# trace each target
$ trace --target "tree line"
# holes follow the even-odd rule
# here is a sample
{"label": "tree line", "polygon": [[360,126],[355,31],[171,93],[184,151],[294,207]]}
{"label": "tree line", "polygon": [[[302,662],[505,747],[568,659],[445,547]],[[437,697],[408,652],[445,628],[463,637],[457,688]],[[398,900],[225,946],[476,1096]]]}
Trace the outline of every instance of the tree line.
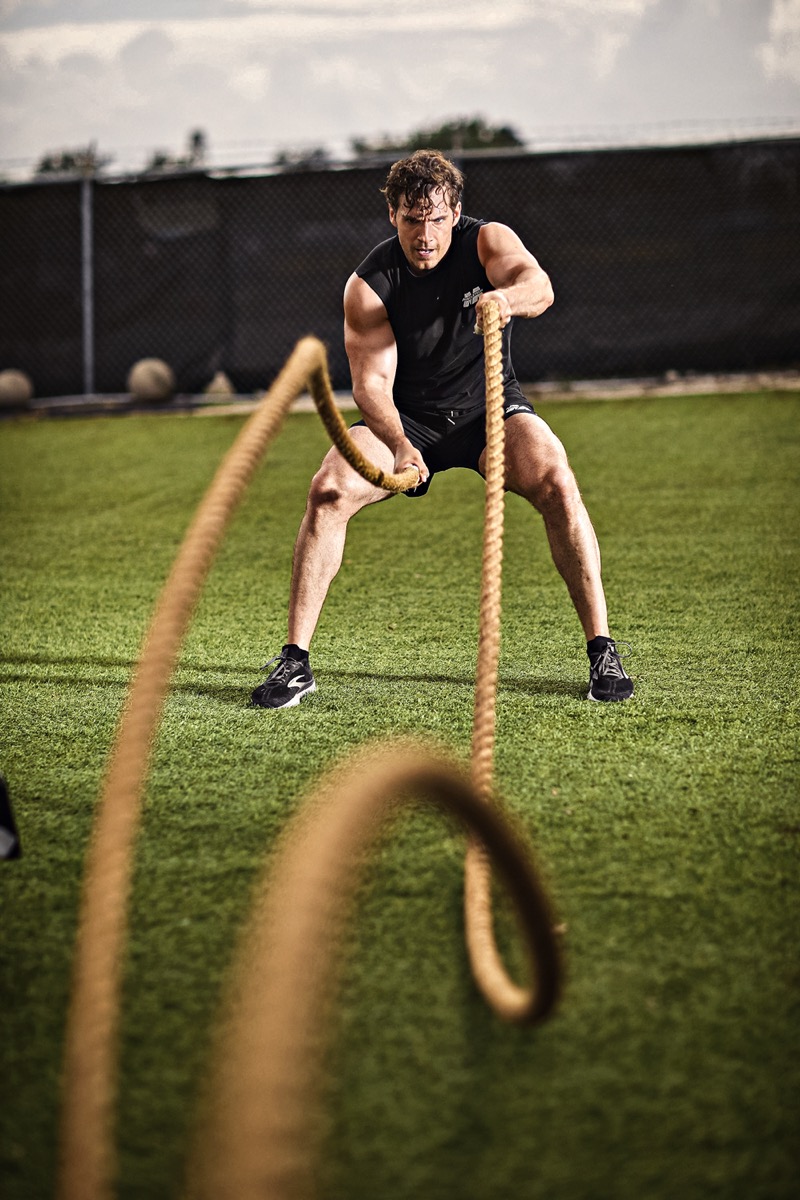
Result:
{"label": "tree line", "polygon": [[[510,125],[492,125],[480,116],[451,119],[435,125],[420,127],[403,136],[384,135],[377,138],[353,138],[350,142],[351,155],[357,160],[395,155],[399,156],[424,146],[455,154],[468,150],[522,148],[525,143]],[[48,152],[41,157],[35,169],[36,177],[98,176],[113,160],[113,155],[101,153],[93,142],[86,147]],[[162,149],[151,152],[143,168],[143,174],[161,174],[201,169],[206,165],[208,154],[208,138],[204,131],[196,129],[189,134],[185,153],[176,155]],[[275,160],[277,166],[286,171],[321,169],[333,162],[327,147],[320,146],[310,149],[280,150]]]}

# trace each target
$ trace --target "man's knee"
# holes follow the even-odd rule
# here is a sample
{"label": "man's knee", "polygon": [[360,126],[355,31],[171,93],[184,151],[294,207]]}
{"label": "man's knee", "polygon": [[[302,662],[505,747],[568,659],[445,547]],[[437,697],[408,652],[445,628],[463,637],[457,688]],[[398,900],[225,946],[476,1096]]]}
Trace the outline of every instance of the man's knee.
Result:
{"label": "man's knee", "polygon": [[541,417],[519,414],[508,419],[506,440],[507,488],[528,500],[543,515],[571,509],[581,502],[578,486],[563,446]]}
{"label": "man's knee", "polygon": [[533,479],[529,480],[524,495],[536,509],[544,515],[562,512],[571,512],[582,502],[576,479],[567,461],[561,461],[550,465]]}
{"label": "man's knee", "polygon": [[332,462],[326,459],[311,481],[308,496],[308,511],[321,515],[326,514],[344,519],[348,519],[368,502],[366,492],[369,486],[348,464]]}

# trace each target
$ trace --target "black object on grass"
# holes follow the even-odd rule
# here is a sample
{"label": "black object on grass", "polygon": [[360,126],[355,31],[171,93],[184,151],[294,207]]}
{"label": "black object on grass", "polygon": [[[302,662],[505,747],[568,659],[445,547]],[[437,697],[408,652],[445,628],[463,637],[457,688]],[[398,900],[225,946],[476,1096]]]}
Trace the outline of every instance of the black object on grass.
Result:
{"label": "black object on grass", "polygon": [[21,857],[21,846],[19,836],[14,819],[5,779],[0,774],[0,859],[12,859]]}

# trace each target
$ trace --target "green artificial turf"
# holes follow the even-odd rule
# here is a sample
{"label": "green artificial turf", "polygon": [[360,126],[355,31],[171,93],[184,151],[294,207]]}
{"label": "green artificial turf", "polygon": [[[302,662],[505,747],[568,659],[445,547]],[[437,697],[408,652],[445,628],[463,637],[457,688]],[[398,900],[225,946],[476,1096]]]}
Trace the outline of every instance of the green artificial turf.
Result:
{"label": "green artificial turf", "polygon": [[[565,932],[566,988],[557,1016],[535,1032],[506,1027],[487,1010],[469,978],[460,923],[463,835],[432,812],[418,805],[378,847],[361,897],[331,1036],[328,1130],[320,1165],[322,1200],[740,1200],[783,1200],[796,1188],[799,1091],[797,624],[799,395],[769,395],[554,404],[541,409],[569,450],[601,542],[614,635],[632,644],[636,699],[624,706],[586,702],[587,663],[577,622],[551,563],[540,520],[518,497],[507,499],[503,634],[496,759],[497,790],[530,839]],[[292,546],[309,479],[327,443],[314,414],[291,416],[252,485],[216,561],[183,651],[156,748],[138,849],[124,1003],[118,1135],[121,1200],[175,1198],[224,971],[261,861],[314,779],[350,747],[389,733],[422,733],[468,757],[475,667],[483,487],[468,471],[438,477],[426,500],[397,499],[361,514],[351,527],[344,569],[333,587],[312,652],[319,690],[295,709],[275,714],[247,707],[261,664],[282,646]],[[0,758],[22,835],[23,859],[0,863],[2,1034],[0,1054],[0,1189],[5,1200],[38,1200],[53,1193],[60,1057],[83,858],[104,766],[141,638],[191,515],[242,419],[153,416],[6,422],[0,426]],[[513,927],[500,895],[497,926],[511,962],[517,962]]]}

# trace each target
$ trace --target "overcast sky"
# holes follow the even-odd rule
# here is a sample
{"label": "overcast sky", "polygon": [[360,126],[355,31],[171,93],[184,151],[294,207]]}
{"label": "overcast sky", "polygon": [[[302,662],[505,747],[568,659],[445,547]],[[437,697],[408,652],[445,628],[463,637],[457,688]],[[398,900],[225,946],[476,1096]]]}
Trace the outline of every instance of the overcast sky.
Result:
{"label": "overcast sky", "polygon": [[122,169],[141,167],[154,149],[181,153],[193,128],[206,131],[212,164],[264,161],[277,150],[322,145],[339,154],[352,137],[406,133],[427,123],[479,114],[494,124],[510,124],[533,145],[583,134],[623,141],[652,139],[657,132],[743,134],[778,123],[800,131],[800,0],[0,0],[0,167],[35,163],[44,152],[96,142]]}

